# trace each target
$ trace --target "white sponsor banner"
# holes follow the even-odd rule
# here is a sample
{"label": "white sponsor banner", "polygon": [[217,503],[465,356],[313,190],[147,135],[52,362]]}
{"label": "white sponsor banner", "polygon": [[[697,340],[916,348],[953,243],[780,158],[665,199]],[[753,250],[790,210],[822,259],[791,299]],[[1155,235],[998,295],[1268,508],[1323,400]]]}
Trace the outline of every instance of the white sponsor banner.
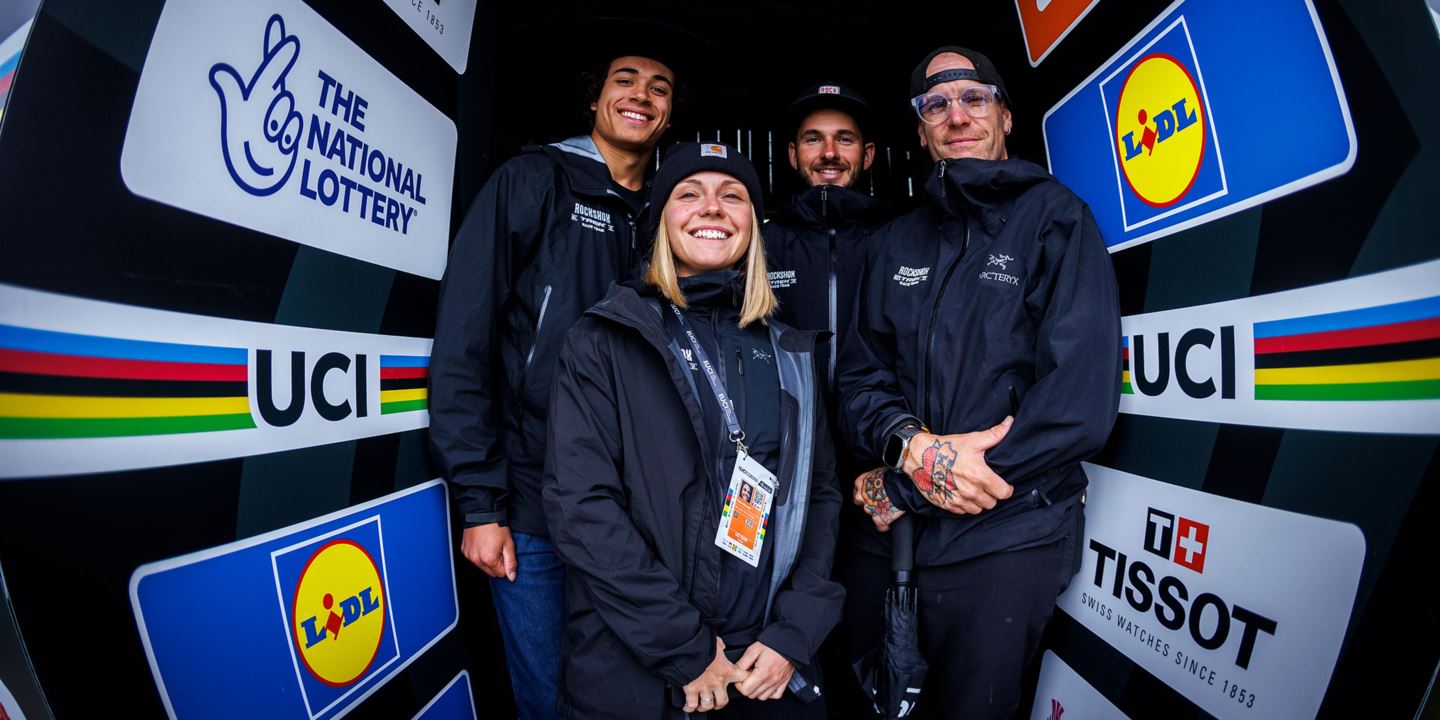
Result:
{"label": "white sponsor banner", "polygon": [[1440,261],[1431,261],[1395,270],[1284,292],[1122,318],[1122,335],[1128,358],[1119,407],[1121,412],[1179,419],[1299,429],[1406,434],[1440,434],[1440,357],[1429,347],[1440,332]]}
{"label": "white sponsor banner", "polygon": [[[457,135],[455,124],[299,0],[228,2],[221,0],[169,0],[163,10],[142,73],[122,152],[121,169],[125,184],[138,195],[244,227],[355,258],[431,278],[441,278],[446,260]],[[198,238],[195,252],[205,252]]]}
{"label": "white sponsor banner", "polygon": [[1348,624],[1364,559],[1365,541],[1359,527],[1220,497],[1086,463],[1089,485],[1083,563],[1058,607],[1166,684],[1218,718],[1310,718],[1318,712]]}
{"label": "white sponsor banner", "polygon": [[[87,300],[0,284],[0,368],[25,386],[0,389],[0,479],[114,471],[225,459],[321,445],[428,427],[428,361],[431,339],[324,330],[186,314]],[[410,386],[387,391],[380,376],[387,371],[407,377],[384,383]]]}
{"label": "white sponsor banner", "polygon": [[470,42],[478,0],[412,0],[384,0],[388,5],[458,73],[463,74],[466,69]]}
{"label": "white sponsor banner", "polygon": [[1030,715],[1031,720],[1063,720],[1066,715],[1075,720],[1108,719],[1124,720],[1127,716],[1079,675],[1053,652],[1047,649],[1044,654],[1033,706]]}

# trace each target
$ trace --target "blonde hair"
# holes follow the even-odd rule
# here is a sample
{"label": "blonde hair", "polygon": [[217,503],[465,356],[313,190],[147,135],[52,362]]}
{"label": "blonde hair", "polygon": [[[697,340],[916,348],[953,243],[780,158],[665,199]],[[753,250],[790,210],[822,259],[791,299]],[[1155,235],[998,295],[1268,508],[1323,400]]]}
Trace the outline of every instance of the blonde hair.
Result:
{"label": "blonde hair", "polygon": [[[743,264],[746,285],[738,325],[743,328],[758,320],[763,323],[778,309],[778,301],[770,287],[763,239],[760,229],[760,222],[752,208],[752,223],[747,254]],[[689,307],[680,286],[666,223],[662,219],[654,239],[649,268],[645,278],[646,283],[657,288],[669,301],[682,308]]]}

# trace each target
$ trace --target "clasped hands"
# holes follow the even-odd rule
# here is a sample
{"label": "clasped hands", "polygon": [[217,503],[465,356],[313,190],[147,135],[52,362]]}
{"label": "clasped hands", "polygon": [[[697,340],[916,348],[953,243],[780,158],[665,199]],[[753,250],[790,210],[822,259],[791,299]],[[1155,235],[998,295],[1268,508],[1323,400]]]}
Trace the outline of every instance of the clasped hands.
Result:
{"label": "clasped hands", "polygon": [[[1009,416],[992,428],[970,433],[943,435],[921,432],[912,437],[906,448],[902,469],[930,504],[958,515],[975,514],[995,507],[996,503],[1011,496],[1014,488],[991,470],[985,460],[985,452],[1003,440],[1013,422]],[[895,507],[884,488],[885,468],[877,468],[856,477],[853,502],[863,508],[882,533],[906,511]]]}
{"label": "clasped hands", "polygon": [[737,663],[731,663],[725,655],[723,641],[717,637],[715,658],[702,674],[683,688],[686,703],[683,709],[685,713],[714,711],[725,707],[729,701],[727,686],[734,683],[741,695],[754,700],[773,700],[782,697],[795,667],[783,656],[759,642],[752,643]]}

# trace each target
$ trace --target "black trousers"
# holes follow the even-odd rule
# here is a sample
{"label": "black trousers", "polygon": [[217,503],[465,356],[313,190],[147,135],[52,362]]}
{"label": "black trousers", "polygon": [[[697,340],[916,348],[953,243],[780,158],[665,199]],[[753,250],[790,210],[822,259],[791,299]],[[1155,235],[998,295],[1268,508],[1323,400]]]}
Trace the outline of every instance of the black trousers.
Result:
{"label": "black trousers", "polygon": [[[1055,607],[1055,600],[1071,578],[1074,537],[1067,537],[1059,541],[1027,549],[995,553],[951,565],[920,568],[916,574],[919,593],[919,630],[922,652],[930,666],[918,711],[920,717],[974,720],[989,718],[1008,720],[1015,716],[1020,698],[1022,678]],[[826,689],[833,717],[871,720],[871,703],[862,695],[849,667],[842,668],[880,645],[883,632],[882,609],[885,591],[892,583],[889,558],[857,552],[837,559],[836,575],[848,592]]]}

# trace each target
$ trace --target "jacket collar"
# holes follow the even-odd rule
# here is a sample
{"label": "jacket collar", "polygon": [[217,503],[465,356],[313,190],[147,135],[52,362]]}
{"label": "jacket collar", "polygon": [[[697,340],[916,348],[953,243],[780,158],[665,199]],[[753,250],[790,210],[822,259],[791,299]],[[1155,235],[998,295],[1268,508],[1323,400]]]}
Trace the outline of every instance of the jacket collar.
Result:
{"label": "jacket collar", "polygon": [[604,158],[589,135],[580,135],[542,146],[528,146],[525,150],[531,152],[543,152],[555,159],[566,175],[571,187],[576,193],[589,196],[619,196],[614,190],[615,184]]}
{"label": "jacket collar", "polygon": [[949,215],[979,221],[989,234],[998,234],[1001,225],[1007,221],[1016,199],[1032,187],[1049,182],[1055,182],[1054,178],[1040,166],[1026,160],[1012,159],[995,161],[964,158],[942,160],[936,163],[925,185],[925,189],[932,204]]}
{"label": "jacket collar", "polygon": [[820,228],[846,226],[875,220],[885,204],[866,193],[834,185],[823,185],[808,188],[794,195],[791,201],[777,213],[777,219],[794,222]]}

